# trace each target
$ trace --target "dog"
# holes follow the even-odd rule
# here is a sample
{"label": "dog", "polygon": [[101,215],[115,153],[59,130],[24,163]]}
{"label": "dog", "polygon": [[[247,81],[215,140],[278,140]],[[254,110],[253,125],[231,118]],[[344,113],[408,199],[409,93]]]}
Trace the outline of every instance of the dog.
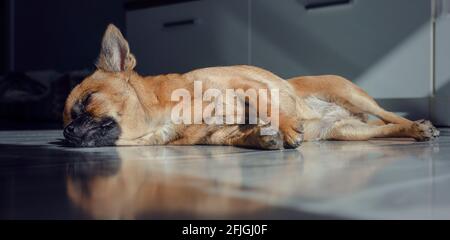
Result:
{"label": "dog", "polygon": [[[245,65],[203,68],[182,74],[172,74],[142,77],[135,72],[136,60],[130,49],[129,45],[118,28],[111,24],[107,28],[102,40],[101,50],[96,64],[97,70],[85,79],[71,91],[66,101],[63,114],[64,128],[63,134],[67,143],[77,147],[87,147],[133,145],[229,145],[248,148],[273,150],[298,148],[303,141],[324,140],[335,140],[358,141],[390,137],[412,138],[418,141],[426,141],[439,137],[439,131],[427,120],[412,121],[384,110],[365,91],[342,77],[331,75],[298,77],[286,80],[281,78],[269,71],[257,67]],[[275,113],[251,123],[244,118],[244,124],[207,124],[200,113],[192,111],[187,114],[202,121],[196,123],[174,122],[173,110],[177,105],[172,96],[173,92],[182,89],[190,95],[189,102],[195,104],[203,99],[194,94],[195,82],[202,83],[202,90],[213,89],[223,93],[228,89],[257,90],[277,90],[264,98],[259,91],[257,101],[250,100],[245,96],[237,96],[246,108],[244,113],[247,118],[251,107],[259,116],[268,109]],[[223,117],[238,117],[239,113],[235,111],[230,113],[221,113]],[[268,121],[276,121],[277,128],[270,128]],[[368,121],[368,115],[377,116],[378,120]],[[271,134],[262,133],[269,128]],[[276,101],[272,101],[272,96],[277,96]],[[206,105],[200,101],[201,106]]]}

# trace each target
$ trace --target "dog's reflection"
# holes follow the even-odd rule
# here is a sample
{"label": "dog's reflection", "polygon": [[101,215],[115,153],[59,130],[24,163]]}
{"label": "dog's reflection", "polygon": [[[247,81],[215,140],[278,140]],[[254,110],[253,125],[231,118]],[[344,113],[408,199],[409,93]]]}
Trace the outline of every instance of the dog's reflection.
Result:
{"label": "dog's reflection", "polygon": [[97,219],[173,218],[230,218],[246,216],[255,216],[268,210],[267,206],[280,205],[288,200],[303,201],[311,201],[332,199],[358,191],[368,184],[372,178],[392,163],[406,158],[425,159],[430,158],[435,147],[421,145],[413,150],[402,147],[404,142],[391,142],[387,144],[379,143],[373,144],[355,142],[351,143],[339,142],[307,143],[300,150],[264,152],[238,149],[231,147],[177,146],[127,147],[111,149],[115,154],[88,153],[82,155],[84,159],[75,161],[68,166],[67,187],[69,197],[75,205],[82,209],[91,217]]}
{"label": "dog's reflection", "polygon": [[[197,173],[206,172],[212,165],[207,163],[217,163],[218,154],[223,158],[218,160],[239,172],[239,166],[231,166],[238,162],[234,161],[225,162],[225,160],[233,157],[233,151],[215,151],[210,147],[150,147],[146,148],[132,147],[116,148],[118,155],[111,160],[92,160],[93,154],[87,154],[84,160],[75,161],[68,166],[67,184],[68,194],[73,203],[82,209],[95,219],[114,219],[157,218],[172,217],[176,218],[205,216],[221,218],[244,214],[250,214],[262,208],[263,204],[253,201],[240,199],[226,193],[234,191],[241,186],[231,183],[219,183],[205,179],[201,176],[196,176],[196,172],[191,172],[194,176],[188,176],[181,172],[187,169],[186,165],[198,166]],[[237,173],[233,177],[237,182],[241,182],[241,174]],[[175,158],[183,162],[173,165]],[[224,148],[230,150],[233,148]]]}

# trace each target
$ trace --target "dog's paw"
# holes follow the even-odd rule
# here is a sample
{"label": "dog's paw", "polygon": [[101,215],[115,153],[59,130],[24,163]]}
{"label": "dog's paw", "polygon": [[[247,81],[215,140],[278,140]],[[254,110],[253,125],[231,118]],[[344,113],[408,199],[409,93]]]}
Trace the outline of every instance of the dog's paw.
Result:
{"label": "dog's paw", "polygon": [[433,126],[431,122],[427,120],[419,120],[415,122],[411,125],[411,129],[413,134],[414,139],[418,141],[429,141],[438,137],[439,137],[440,133],[438,129],[437,128]]}
{"label": "dog's paw", "polygon": [[257,145],[258,145],[260,149],[271,150],[276,150],[283,149],[283,140],[282,136],[280,132],[266,127],[264,132],[263,129],[265,127],[258,127],[256,134],[257,138]]}
{"label": "dog's paw", "polygon": [[262,149],[271,150],[276,150],[283,149],[283,141],[280,133],[278,133],[274,135],[262,135],[260,138],[260,145]]}
{"label": "dog's paw", "polygon": [[304,136],[303,131],[303,126],[301,123],[293,128],[289,129],[288,130],[284,132],[284,148],[289,149],[294,149],[300,146],[303,141]]}

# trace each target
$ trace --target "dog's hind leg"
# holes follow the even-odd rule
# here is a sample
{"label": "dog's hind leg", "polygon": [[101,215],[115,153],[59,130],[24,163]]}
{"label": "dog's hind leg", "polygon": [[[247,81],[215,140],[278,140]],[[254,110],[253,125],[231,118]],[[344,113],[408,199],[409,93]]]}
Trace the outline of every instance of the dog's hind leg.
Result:
{"label": "dog's hind leg", "polygon": [[[345,98],[351,105],[358,109],[362,112],[373,115],[381,119],[385,123],[405,124],[409,125],[413,124],[413,121],[407,119],[388,111],[387,111],[379,106],[374,99],[364,92],[357,91],[352,93],[351,92],[351,96]],[[374,123],[376,122],[371,122]]]}
{"label": "dog's hind leg", "polygon": [[357,141],[368,140],[372,138],[390,138],[394,137],[403,138],[412,138],[418,141],[427,141],[439,136],[439,131],[430,124],[426,122],[414,122],[411,124],[397,124],[375,125],[371,125],[362,122],[356,119],[346,119],[336,122],[335,124],[330,130],[325,138],[329,140],[336,140]]}
{"label": "dog's hind leg", "polygon": [[294,87],[298,95],[302,97],[315,96],[321,99],[335,103],[345,108],[354,114],[360,114],[362,113],[374,115],[382,120],[386,123],[407,124],[412,124],[413,122],[407,119],[385,110],[378,105],[375,100],[362,89],[346,79],[339,76],[329,75],[321,76],[299,77],[288,80],[290,84]]}
{"label": "dog's hind leg", "polygon": [[386,124],[383,120],[379,119],[373,119],[375,120],[371,120],[367,121],[367,124],[373,126],[381,126]]}

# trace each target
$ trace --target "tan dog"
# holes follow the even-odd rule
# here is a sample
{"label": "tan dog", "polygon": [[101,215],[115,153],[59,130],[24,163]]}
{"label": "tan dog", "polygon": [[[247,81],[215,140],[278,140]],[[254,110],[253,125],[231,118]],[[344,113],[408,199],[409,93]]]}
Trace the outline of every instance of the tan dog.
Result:
{"label": "tan dog", "polygon": [[[365,140],[376,137],[409,137],[420,141],[432,139],[440,134],[428,121],[413,122],[381,109],[370,96],[349,81],[337,76],[299,77],[286,81],[268,71],[253,66],[235,66],[198,69],[184,74],[173,74],[143,77],[133,71],[136,61],[130,50],[127,42],[115,26],[109,25],[104,36],[96,71],[73,89],[66,102],[63,116],[65,125],[64,136],[69,144],[77,146],[134,145],[178,144],[182,145],[201,144],[228,145],[262,149],[296,148],[305,140]],[[279,90],[279,104],[273,104],[270,97],[262,97],[256,103],[244,97],[237,99],[250,108],[256,109],[259,117],[263,109],[277,110],[278,114],[274,116],[268,115],[271,119],[278,119],[279,129],[271,135],[262,135],[260,131],[268,125],[267,121],[259,121],[255,124],[190,124],[175,124],[172,117],[172,110],[177,103],[171,100],[172,93],[178,89],[186,89],[194,96],[191,100],[195,106],[194,82],[202,82],[203,90],[214,89],[224,92],[228,89]],[[378,117],[383,121],[367,122],[367,113]]]}

